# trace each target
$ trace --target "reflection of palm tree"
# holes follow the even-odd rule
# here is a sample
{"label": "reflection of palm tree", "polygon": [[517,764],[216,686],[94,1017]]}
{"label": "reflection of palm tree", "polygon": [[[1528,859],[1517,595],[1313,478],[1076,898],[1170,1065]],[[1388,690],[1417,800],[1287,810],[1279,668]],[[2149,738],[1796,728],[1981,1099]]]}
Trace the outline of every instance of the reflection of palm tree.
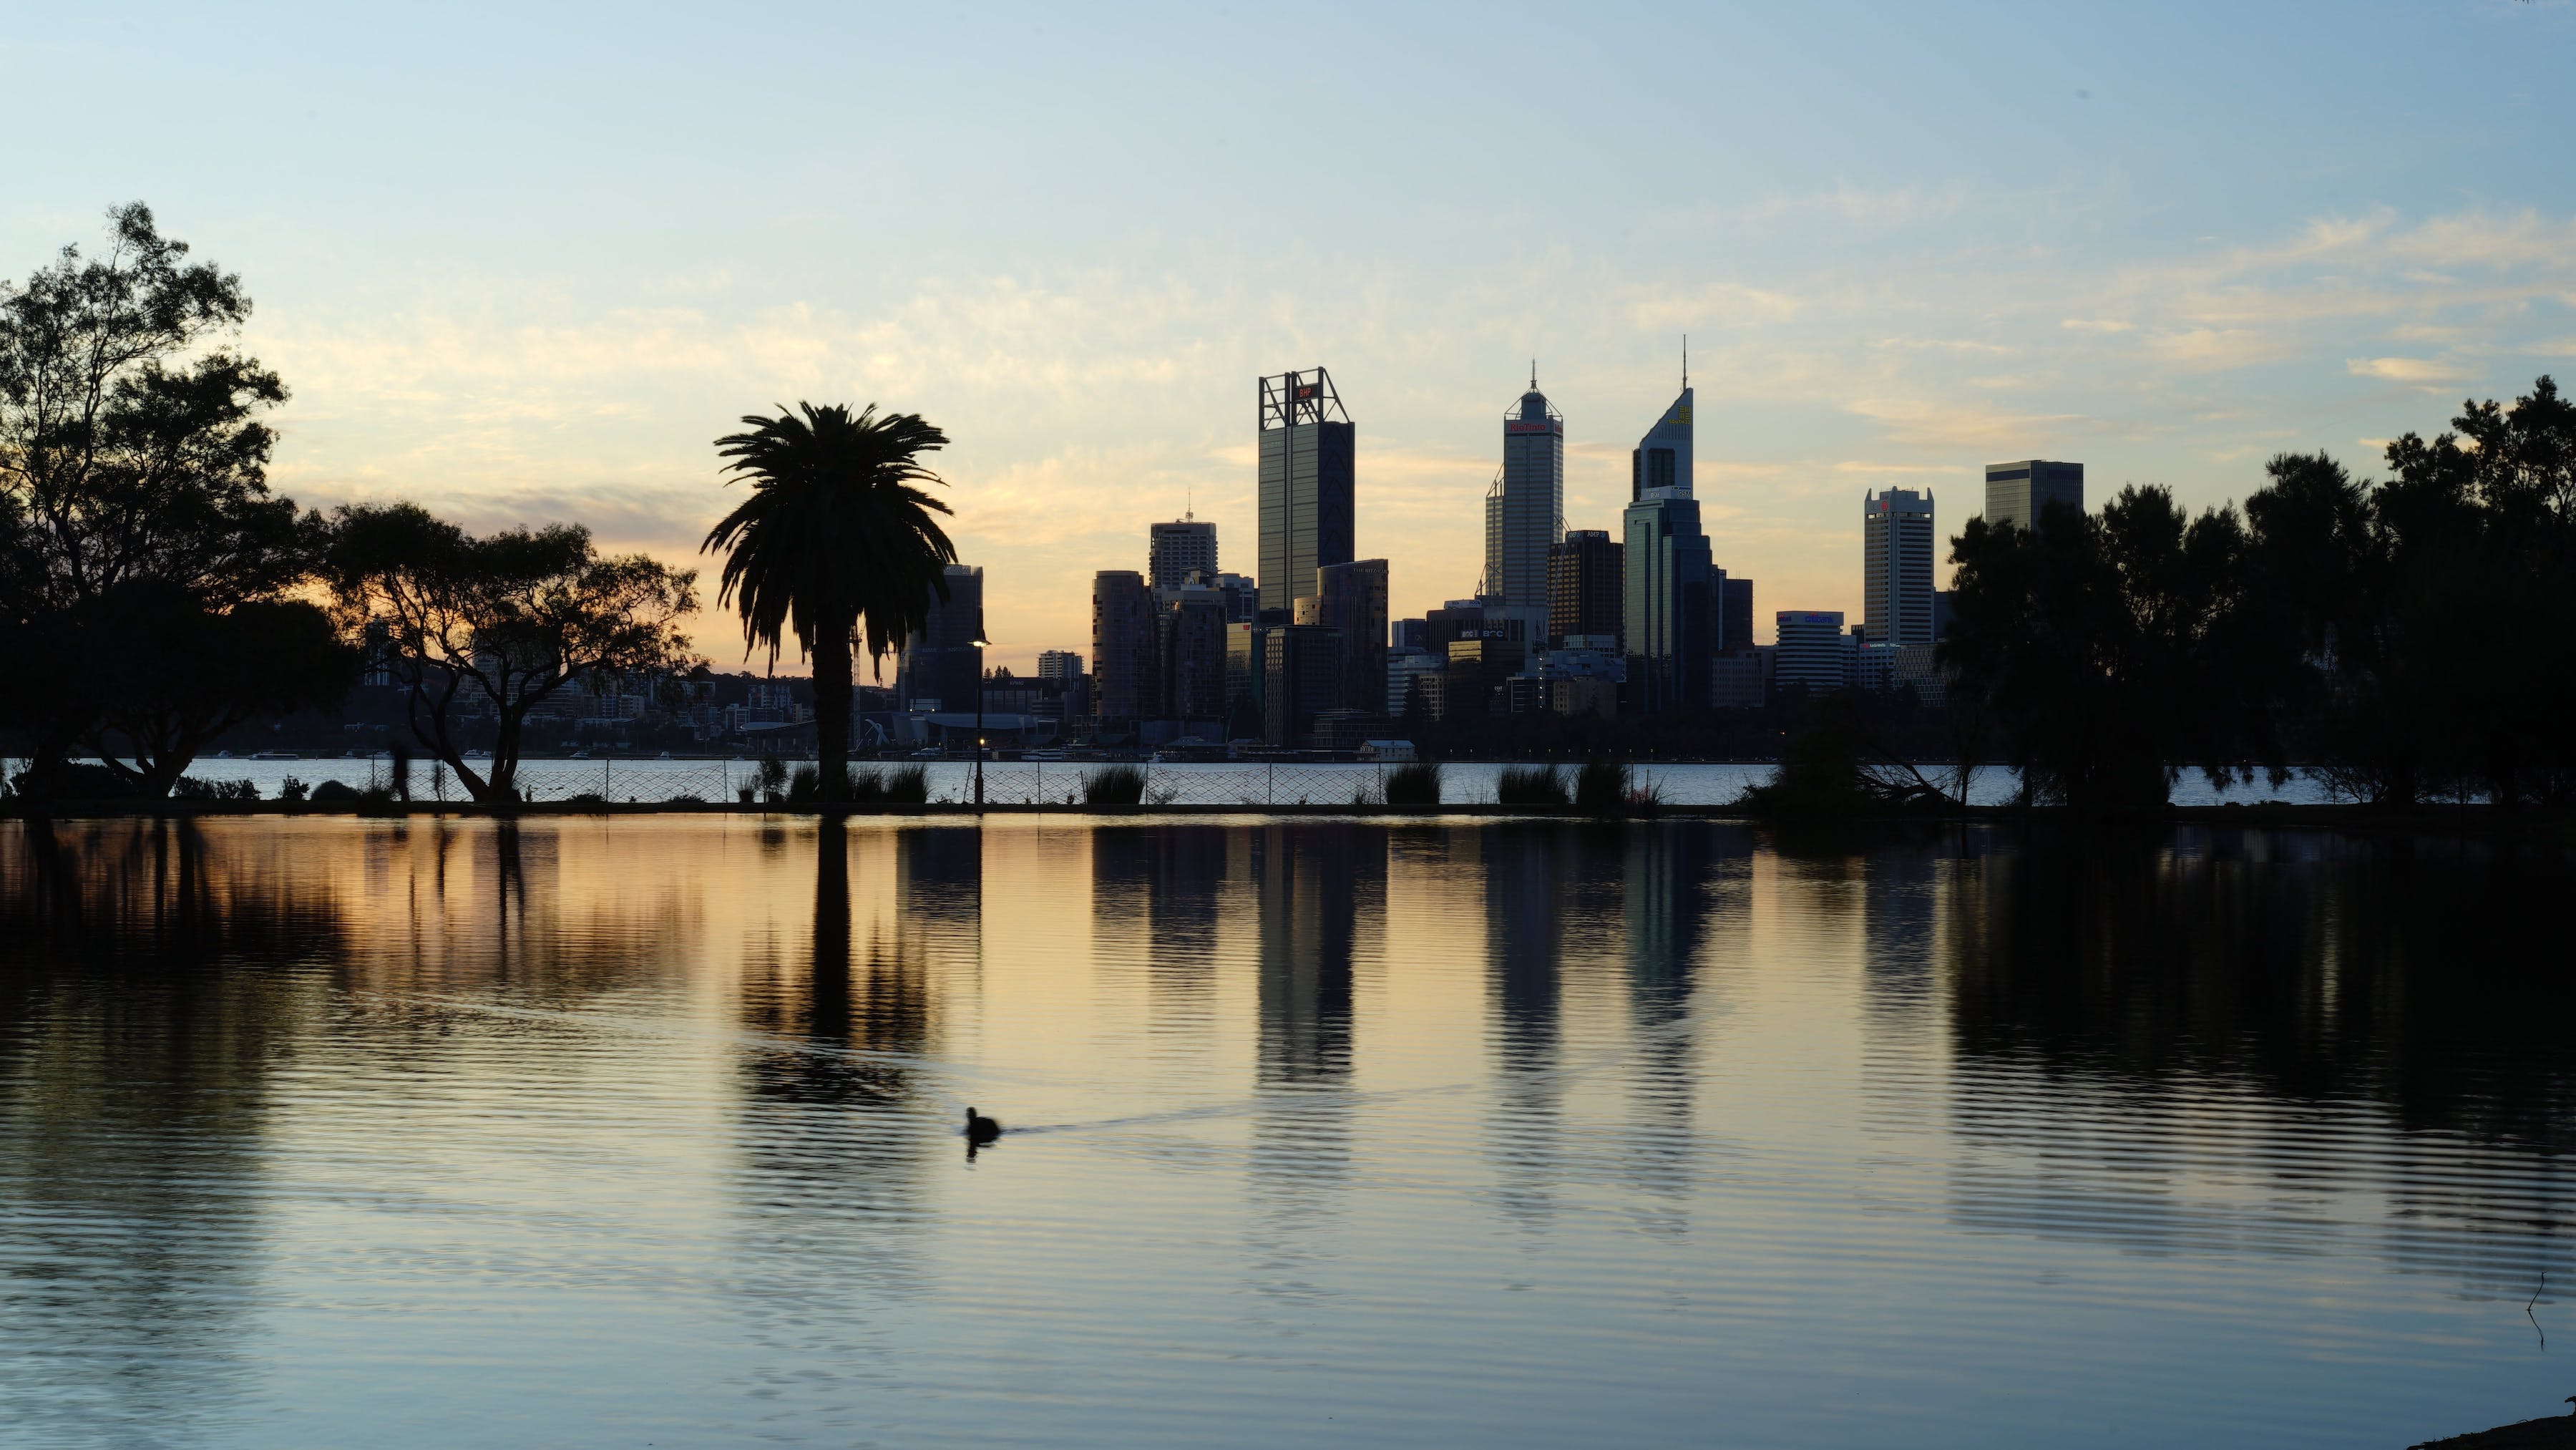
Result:
{"label": "reflection of palm tree", "polygon": [[862,628],[871,660],[878,660],[924,626],[933,594],[945,601],[944,565],[955,560],[955,548],[931,515],[951,510],[915,485],[941,481],[917,460],[947,442],[943,431],[912,414],[877,415],[873,404],[854,416],[846,407],[803,404],[801,414],[743,418],[752,430],[718,439],[719,451],[755,491],[711,530],[701,548],[727,551],[718,602],[737,602],[748,646],[767,645],[774,663],[788,632],[813,660],[822,799],[839,800],[845,789],[853,640]]}

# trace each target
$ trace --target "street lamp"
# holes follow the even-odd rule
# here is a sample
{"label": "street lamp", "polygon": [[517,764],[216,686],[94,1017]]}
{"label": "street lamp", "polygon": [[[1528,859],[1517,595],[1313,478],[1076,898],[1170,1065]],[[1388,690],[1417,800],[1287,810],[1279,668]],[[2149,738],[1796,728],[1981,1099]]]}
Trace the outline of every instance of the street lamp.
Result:
{"label": "street lamp", "polygon": [[985,743],[984,728],[985,685],[981,664],[981,652],[991,645],[982,626],[981,611],[979,607],[977,635],[970,643],[978,652],[975,667],[978,676],[975,683],[977,700],[975,736],[974,802],[979,813],[984,805],[984,785],[983,770]]}

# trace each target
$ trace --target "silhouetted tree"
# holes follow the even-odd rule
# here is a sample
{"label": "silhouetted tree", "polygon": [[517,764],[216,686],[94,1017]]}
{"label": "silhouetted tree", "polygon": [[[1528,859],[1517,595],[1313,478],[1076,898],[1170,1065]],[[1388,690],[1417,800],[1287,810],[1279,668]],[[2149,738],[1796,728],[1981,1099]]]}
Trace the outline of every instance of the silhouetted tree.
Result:
{"label": "silhouetted tree", "polygon": [[[114,704],[137,762],[128,775],[167,781],[183,770],[200,721],[228,714],[263,691],[231,692],[229,705],[169,690],[105,692],[104,666],[140,661],[173,631],[241,632],[218,621],[249,605],[272,603],[308,574],[317,522],[266,491],[265,469],[275,437],[258,416],[286,399],[280,379],[253,359],[212,343],[237,328],[251,308],[237,277],[186,259],[186,244],[159,236],[149,209],[133,203],[111,211],[109,247],[94,261],[67,246],[56,261],[0,296],[0,487],[10,556],[0,609],[18,630],[20,682],[13,723],[29,735],[39,781],[58,770],[75,742],[101,747],[104,711]],[[242,629],[283,618],[255,612]],[[111,638],[112,625],[142,632]],[[159,613],[135,607],[149,597]]]}
{"label": "silhouetted tree", "polygon": [[813,662],[820,780],[826,802],[843,798],[855,643],[877,663],[925,625],[931,600],[948,598],[943,567],[956,559],[954,547],[932,515],[951,511],[917,485],[942,483],[919,459],[946,444],[944,432],[913,414],[878,415],[873,404],[856,414],[840,404],[817,409],[809,403],[773,418],[747,414],[749,430],[716,441],[729,471],[749,482],[754,493],[710,530],[701,548],[727,551],[718,600],[738,608],[748,648],[766,645],[774,665],[789,633]]}
{"label": "silhouetted tree", "polygon": [[2278,775],[2286,764],[2274,699],[2283,652],[2245,607],[2247,539],[2232,506],[2188,520],[2162,487],[2131,486],[2094,516],[2052,504],[2035,532],[1974,518],[1954,544],[1954,615],[1940,657],[1958,670],[1957,687],[1981,701],[1995,725],[2001,755],[2021,773],[2026,795],[2099,816],[2161,809],[2179,769],[2196,764],[2217,781],[2249,777],[2256,762]]}
{"label": "silhouetted tree", "polygon": [[[478,539],[412,504],[342,507],[333,518],[325,569],[345,638],[358,640],[372,620],[386,626],[387,663],[404,693],[415,737],[480,801],[513,801],[525,719],[532,708],[569,686],[631,674],[667,675],[695,664],[679,620],[695,608],[694,571],[676,571],[642,554],[602,557],[584,528],[560,523],[540,530],[511,529]],[[490,710],[498,722],[488,766],[480,773],[466,763],[461,725],[468,705]]]}

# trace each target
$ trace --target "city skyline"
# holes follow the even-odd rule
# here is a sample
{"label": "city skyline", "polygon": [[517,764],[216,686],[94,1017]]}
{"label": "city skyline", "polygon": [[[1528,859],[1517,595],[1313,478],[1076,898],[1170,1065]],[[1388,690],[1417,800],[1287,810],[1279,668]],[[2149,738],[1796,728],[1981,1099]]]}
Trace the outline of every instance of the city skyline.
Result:
{"label": "city skyline", "polygon": [[[1488,81],[1518,44],[1509,18],[1436,10],[1354,19],[1368,37],[1319,66],[1275,53],[1249,15],[804,16],[813,39],[761,88],[712,84],[678,14],[516,16],[517,46],[446,15],[365,15],[329,25],[257,24],[148,6],[118,28],[32,13],[12,35],[31,63],[2,105],[29,135],[72,113],[82,75],[223,74],[265,146],[246,187],[234,129],[194,126],[180,87],[145,87],[123,112],[22,157],[0,239],[20,276],[72,241],[95,250],[104,207],[137,197],[258,300],[242,343],[285,377],[275,484],[309,506],[412,498],[477,530],[566,519],[678,565],[728,504],[710,444],[743,414],[807,399],[917,412],[944,427],[960,557],[988,568],[992,661],[1025,672],[1042,648],[1079,646],[1092,573],[1142,565],[1144,523],[1195,508],[1252,573],[1257,466],[1239,420],[1243,379],[1326,360],[1360,425],[1358,557],[1387,557],[1399,617],[1473,588],[1495,411],[1539,356],[1566,426],[1566,525],[1607,528],[1623,503],[1638,406],[1668,388],[1684,332],[1702,400],[1698,493],[1721,558],[1780,605],[1862,611],[1847,510],[1854,491],[1927,487],[1952,494],[1945,532],[1971,512],[1981,465],[2010,458],[2083,458],[2094,498],[2157,481],[2194,509],[2248,493],[2273,452],[2322,448],[2367,474],[2392,431],[2438,432],[2464,396],[2513,396],[2576,353],[2576,177],[2517,162],[2510,140],[2563,130],[2576,105],[2553,74],[2576,22],[2563,8],[2481,2],[2337,10],[2061,14],[1985,8],[1818,15],[1646,10],[1558,26],[1556,83],[1536,97]],[[1242,164],[1273,114],[1311,108],[1326,188],[1302,209],[1266,205],[1273,167]],[[860,96],[819,68],[864,32],[918,63]],[[1962,81],[1999,72],[2052,78],[2009,107],[1953,104]],[[704,613],[694,634],[719,667],[744,668],[738,630]],[[1765,59],[1727,86],[1697,83],[1713,56]],[[800,181],[752,201],[747,156]],[[606,44],[619,64],[568,68],[561,59]]]}

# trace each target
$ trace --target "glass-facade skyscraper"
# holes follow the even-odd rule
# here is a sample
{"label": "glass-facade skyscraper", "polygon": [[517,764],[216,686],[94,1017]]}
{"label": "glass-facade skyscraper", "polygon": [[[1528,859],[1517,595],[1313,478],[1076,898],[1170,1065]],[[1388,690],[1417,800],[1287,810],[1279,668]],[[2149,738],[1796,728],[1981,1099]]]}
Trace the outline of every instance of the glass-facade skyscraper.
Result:
{"label": "glass-facade skyscraper", "polygon": [[1550,605],[1548,551],[1563,538],[1564,421],[1537,389],[1533,373],[1532,385],[1505,420],[1503,466],[1487,498],[1485,575],[1481,594],[1506,606],[1546,608]]}
{"label": "glass-facade skyscraper", "polygon": [[2024,460],[1986,465],[1984,517],[1991,527],[2008,523],[2036,532],[2048,502],[2064,502],[2079,512],[2083,510],[2083,466],[2079,463],[2038,460]]}
{"label": "glass-facade skyscraper", "polygon": [[1264,623],[1287,624],[1293,619],[1294,600],[1315,595],[1319,567],[1350,562],[1355,556],[1355,431],[1324,368],[1259,379],[1259,553],[1257,590]]}
{"label": "glass-facade skyscraper", "polygon": [[1632,709],[1646,713],[1708,704],[1707,661],[1716,648],[1720,584],[1691,485],[1693,391],[1686,385],[1632,454],[1632,501],[1623,513],[1624,631]]}

